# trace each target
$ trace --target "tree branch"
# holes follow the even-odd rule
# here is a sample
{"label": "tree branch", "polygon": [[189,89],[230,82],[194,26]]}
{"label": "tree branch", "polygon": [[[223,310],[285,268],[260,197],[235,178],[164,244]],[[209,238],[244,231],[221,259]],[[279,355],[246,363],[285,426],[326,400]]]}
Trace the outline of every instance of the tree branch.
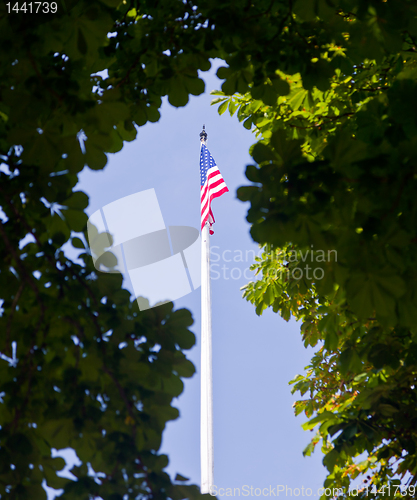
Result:
{"label": "tree branch", "polygon": [[34,292],[38,300],[40,305],[43,313],[45,311],[45,307],[39,293],[39,291],[31,276],[26,270],[21,260],[14,249],[10,242],[4,229],[4,225],[0,220],[0,233],[2,237],[9,252],[15,261],[18,268],[22,276],[25,280],[30,286]]}
{"label": "tree branch", "polygon": [[11,310],[8,320],[6,330],[6,353],[10,358],[12,353],[11,354],[10,341],[10,333],[12,321],[17,304],[20,297],[23,291],[25,284],[23,280],[14,298],[12,303]]}

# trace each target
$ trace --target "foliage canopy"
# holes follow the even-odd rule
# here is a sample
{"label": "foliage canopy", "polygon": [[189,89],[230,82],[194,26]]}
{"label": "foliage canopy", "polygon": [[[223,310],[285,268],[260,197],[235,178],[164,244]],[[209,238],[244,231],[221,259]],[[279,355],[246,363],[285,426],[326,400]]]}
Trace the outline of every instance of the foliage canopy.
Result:
{"label": "foliage canopy", "polygon": [[251,203],[248,213],[252,237],[265,247],[265,252],[254,266],[259,278],[245,287],[244,296],[255,305],[257,314],[270,307],[288,320],[292,315],[299,320],[305,345],[318,346],[305,375],[299,375],[292,381],[293,391],[310,397],[295,402],[296,415],[304,411],[309,420],[303,427],[308,431],[318,426],[318,432],[303,453],[309,456],[321,439],[327,470],[326,487],[345,487],[345,494],[359,475],[364,475],[358,496],[401,496],[398,486],[403,478],[402,494],[413,496],[404,486],[414,485],[417,477],[416,433],[417,317],[416,202],[417,160],[416,98],[416,8],[412,3],[371,2],[341,2],[336,5],[319,1],[311,11],[304,3],[295,2],[292,18],[285,21],[287,33],[298,32],[307,45],[314,45],[310,61],[318,67],[313,77],[308,66],[288,73],[289,66],[276,65],[276,77],[257,87],[254,81],[246,92],[226,98],[227,91],[218,93],[219,112],[235,113],[246,128],[254,127],[259,140],[250,151],[256,164],[247,167],[246,175],[253,185],[238,189],[238,198]]}
{"label": "foliage canopy", "polygon": [[[256,264],[261,272],[259,281],[248,285],[245,294],[260,313],[266,308],[301,319],[304,343],[320,346],[306,375],[294,380],[294,388],[311,397],[296,403],[296,412],[305,411],[310,420],[306,427],[321,426],[306,453],[322,438],[329,475],[325,485],[346,485],[363,471],[376,486],[392,483],[395,471],[414,479],[417,472],[415,379],[417,358],[415,161],[417,152],[416,67],[417,7],[413,1],[317,0],[196,1],[164,0],[60,0],[57,14],[7,13],[6,3],[0,7],[0,156],[1,253],[0,291],[3,300],[1,317],[0,496],[14,498],[46,498],[41,483],[64,489],[63,498],[181,498],[198,496],[197,488],[173,483],[163,470],[168,460],[157,452],[165,422],[178,416],[170,402],[182,391],[181,377],[192,376],[193,368],[182,352],[194,344],[189,313],[164,306],[138,315],[118,275],[96,275],[87,251],[82,253],[83,265],[70,261],[60,247],[69,240],[75,248],[84,249],[87,195],[73,191],[82,168],[104,169],[107,153],[115,153],[136,136],[136,127],[158,120],[162,95],[174,106],[182,106],[205,89],[197,71],[210,69],[210,58],[222,58],[226,64],[217,74],[223,80],[220,111],[236,112],[246,128],[255,127],[259,140],[251,151],[256,165],[248,166],[247,177],[254,184],[239,189],[239,198],[250,203],[248,218],[254,240],[266,245],[263,259]],[[63,480],[56,475],[64,461],[51,458],[51,448],[73,447],[84,464],[73,471],[78,480]],[[355,466],[354,459],[365,451],[369,458]],[[101,477],[88,474],[88,465]]]}
{"label": "foliage canopy", "polygon": [[[158,120],[161,97],[169,91],[172,105],[186,104],[188,93],[201,93],[205,87],[196,74],[200,64],[208,68],[207,58],[200,57],[192,65],[194,54],[186,53],[167,61],[166,49],[175,50],[177,36],[187,33],[177,19],[193,10],[180,2],[168,2],[163,15],[155,5],[144,3],[139,17],[133,5],[115,1],[59,1],[57,14],[8,13],[6,3],[0,6],[1,67],[0,104],[0,202],[2,213],[0,225],[1,267],[0,362],[0,498],[26,499],[47,498],[41,484],[64,490],[63,498],[195,498],[199,497],[198,487],[184,485],[184,477],[178,476],[174,483],[164,471],[169,459],[158,452],[165,423],[179,416],[171,401],[183,391],[182,378],[191,376],[195,369],[182,352],[194,346],[191,314],[186,310],[173,311],[172,303],[140,314],[128,291],[122,289],[121,275],[96,273],[86,245],[87,195],[74,189],[82,168],[103,169],[107,160],[106,153],[119,151],[125,142],[136,138],[136,125]],[[57,476],[65,464],[64,459],[51,457],[51,449],[74,448],[83,465],[72,469],[75,481]],[[62,245],[69,242],[81,252],[81,263],[72,261],[62,252]],[[107,69],[109,77],[96,74]]]}

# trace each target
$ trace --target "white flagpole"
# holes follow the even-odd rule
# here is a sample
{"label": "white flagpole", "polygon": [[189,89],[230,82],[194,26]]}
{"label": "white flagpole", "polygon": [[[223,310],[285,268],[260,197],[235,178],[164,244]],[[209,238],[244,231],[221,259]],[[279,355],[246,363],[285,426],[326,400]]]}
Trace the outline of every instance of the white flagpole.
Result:
{"label": "white flagpole", "polygon": [[[202,230],[201,273],[201,400],[200,433],[201,473],[201,494],[210,493],[213,485],[213,472],[214,468],[213,457],[213,402],[212,379],[212,338],[211,315],[210,260],[209,224],[207,222]],[[201,144],[206,144],[207,135],[203,124],[203,130],[200,136],[201,140]]]}

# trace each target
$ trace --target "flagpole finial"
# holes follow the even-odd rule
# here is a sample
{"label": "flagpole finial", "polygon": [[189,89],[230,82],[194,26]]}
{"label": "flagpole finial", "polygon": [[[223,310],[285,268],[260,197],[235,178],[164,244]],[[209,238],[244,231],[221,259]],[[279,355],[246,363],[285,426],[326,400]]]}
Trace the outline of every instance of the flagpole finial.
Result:
{"label": "flagpole finial", "polygon": [[205,130],[205,126],[203,123],[203,129],[201,133],[200,134],[200,141],[205,144],[207,140],[207,134]]}

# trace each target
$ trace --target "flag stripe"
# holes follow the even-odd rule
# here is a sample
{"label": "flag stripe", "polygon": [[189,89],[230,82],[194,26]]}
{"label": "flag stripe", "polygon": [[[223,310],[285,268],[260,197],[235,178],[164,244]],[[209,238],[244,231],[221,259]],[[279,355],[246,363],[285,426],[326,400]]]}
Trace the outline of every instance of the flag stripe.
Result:
{"label": "flag stripe", "polygon": [[222,195],[224,193],[228,191],[227,187],[226,187],[224,182],[221,182],[220,184],[213,189],[210,189],[210,194],[208,197],[208,192],[202,202],[202,213],[205,213],[208,208],[209,205],[213,199],[218,197]]}
{"label": "flag stripe", "polygon": [[[211,214],[213,221],[214,222],[215,222],[212,213],[207,207],[202,213],[201,219],[202,227],[203,228],[209,214],[210,216]],[[220,196],[225,193],[228,192],[228,188],[227,187],[223,187],[221,191],[220,191],[216,194],[212,196],[211,197],[210,201],[215,198]]]}
{"label": "flag stripe", "polygon": [[222,179],[218,179],[214,182],[204,186],[202,190],[201,196],[202,202],[202,206],[205,206],[207,202],[209,192],[210,193],[219,191],[219,187],[220,188],[225,186],[224,180],[221,178]]}

